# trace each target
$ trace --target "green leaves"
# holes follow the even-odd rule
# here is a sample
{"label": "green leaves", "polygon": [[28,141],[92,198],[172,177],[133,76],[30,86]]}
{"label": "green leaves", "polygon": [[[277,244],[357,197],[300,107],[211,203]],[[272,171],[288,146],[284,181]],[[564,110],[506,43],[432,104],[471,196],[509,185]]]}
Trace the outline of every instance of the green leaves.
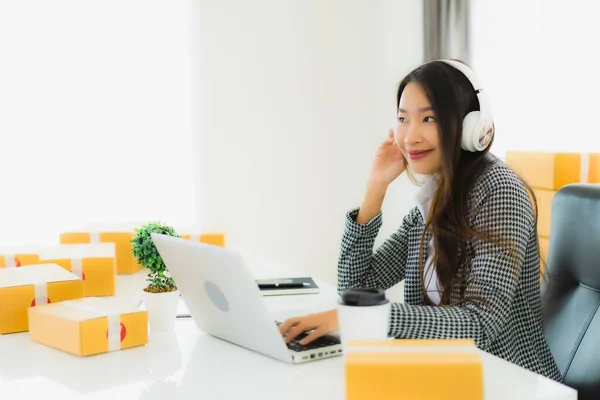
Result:
{"label": "green leaves", "polygon": [[176,237],[180,237],[173,227],[157,222],[151,222],[136,229],[134,237],[130,242],[132,245],[132,253],[138,263],[146,268],[150,271],[147,278],[148,286],[145,290],[149,292],[157,293],[166,292],[177,290],[175,283],[171,277],[164,275],[167,271],[166,267],[162,259],[151,238],[152,233],[162,234]]}

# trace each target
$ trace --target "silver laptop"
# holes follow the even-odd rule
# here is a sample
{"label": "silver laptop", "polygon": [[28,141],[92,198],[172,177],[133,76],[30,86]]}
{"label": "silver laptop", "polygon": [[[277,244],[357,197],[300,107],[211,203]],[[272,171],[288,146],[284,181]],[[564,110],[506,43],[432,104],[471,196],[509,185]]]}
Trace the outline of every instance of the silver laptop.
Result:
{"label": "silver laptop", "polygon": [[299,363],[341,355],[342,349],[339,338],[333,335],[324,336],[307,345],[301,346],[298,342],[305,334],[287,344],[278,329],[279,321],[275,320],[267,308],[259,288],[248,266],[239,253],[231,249],[179,238],[153,233],[152,238],[170,274],[175,281],[195,323],[200,330],[221,339],[287,363]]}

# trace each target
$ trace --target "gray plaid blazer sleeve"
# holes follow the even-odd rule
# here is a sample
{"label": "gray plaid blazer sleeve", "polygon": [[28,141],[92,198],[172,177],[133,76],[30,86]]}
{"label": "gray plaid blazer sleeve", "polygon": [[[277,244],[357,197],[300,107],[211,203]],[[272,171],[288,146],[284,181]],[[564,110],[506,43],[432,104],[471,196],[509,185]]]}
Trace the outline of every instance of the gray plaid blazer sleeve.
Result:
{"label": "gray plaid blazer sleeve", "polygon": [[359,209],[354,209],[346,214],[346,228],[342,240],[341,251],[338,268],[338,291],[342,291],[348,288],[359,287],[388,289],[403,280],[407,258],[408,246],[408,232],[416,225],[419,211],[416,207],[404,218],[399,229],[390,236],[377,250],[373,252],[374,243],[382,224],[382,212],[363,225],[356,222]]}

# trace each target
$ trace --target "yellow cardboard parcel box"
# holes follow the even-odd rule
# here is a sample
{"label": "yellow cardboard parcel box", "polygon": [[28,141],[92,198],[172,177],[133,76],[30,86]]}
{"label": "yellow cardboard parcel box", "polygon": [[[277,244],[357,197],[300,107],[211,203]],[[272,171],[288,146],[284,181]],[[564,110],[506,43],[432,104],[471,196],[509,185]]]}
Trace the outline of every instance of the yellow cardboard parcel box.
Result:
{"label": "yellow cardboard parcel box", "polygon": [[148,325],[147,312],[122,304],[118,299],[89,297],[82,299],[65,301],[29,309],[29,334],[32,341],[70,353],[81,356],[86,356],[140,346],[148,344]]}
{"label": "yellow cardboard parcel box", "polygon": [[538,234],[543,237],[550,237],[551,228],[552,206],[553,200],[555,195],[558,191],[553,191],[541,189],[534,189],[533,191],[536,197],[537,202]]}
{"label": "yellow cardboard parcel box", "polygon": [[141,224],[135,223],[123,223],[121,224],[90,224],[78,229],[71,230],[63,232],[59,235],[60,244],[104,243],[114,243],[116,247],[116,268],[117,274],[134,274],[142,268],[137,262],[132,253],[132,245],[130,242],[134,235],[135,228]]}
{"label": "yellow cardboard parcel box", "polygon": [[18,268],[6,268],[0,269],[0,334],[28,331],[28,309],[49,303],[54,303],[83,297],[83,280],[56,264],[42,264],[40,265],[25,266]]}
{"label": "yellow cardboard parcel box", "polygon": [[588,172],[587,183],[600,183],[600,153],[589,154],[588,162],[589,164],[588,168]]}
{"label": "yellow cardboard parcel box", "polygon": [[582,155],[577,153],[557,153],[526,151],[508,151],[506,154],[506,162],[512,168],[534,189],[557,190],[568,184],[580,182],[582,165],[581,166]]}
{"label": "yellow cardboard parcel box", "polygon": [[56,263],[84,280],[84,296],[88,297],[103,296],[113,296],[115,292],[116,268],[116,252],[115,243],[109,243],[77,244],[67,244],[48,247],[44,248],[40,253],[40,262],[45,263]]}
{"label": "yellow cardboard parcel box", "polygon": [[483,380],[483,366],[473,340],[389,340],[350,341],[345,355],[346,399],[350,400],[379,399],[377,400],[406,399],[433,400],[482,400],[484,395]]}
{"label": "yellow cardboard parcel box", "polygon": [[225,245],[225,235],[221,233],[215,233],[193,234],[185,233],[181,234],[181,238],[194,241],[198,241],[204,243],[222,247],[226,246]]}
{"label": "yellow cardboard parcel box", "polygon": [[539,239],[540,253],[540,258],[541,256],[544,261],[547,261],[547,258],[549,246],[549,238],[548,238],[540,236],[537,238]]}
{"label": "yellow cardboard parcel box", "polygon": [[35,264],[39,264],[39,252],[42,246],[6,246],[4,247],[0,247],[0,268],[11,267],[18,267]]}

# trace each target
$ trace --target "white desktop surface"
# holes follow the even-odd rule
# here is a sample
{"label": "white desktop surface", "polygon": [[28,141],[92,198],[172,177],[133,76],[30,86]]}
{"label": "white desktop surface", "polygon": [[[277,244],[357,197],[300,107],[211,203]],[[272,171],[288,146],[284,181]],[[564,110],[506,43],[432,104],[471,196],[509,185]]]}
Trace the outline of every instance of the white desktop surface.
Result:
{"label": "white desktop surface", "polygon": [[[0,397],[12,399],[58,398],[62,400],[75,399],[229,399],[246,398],[302,400],[309,399],[341,400],[345,398],[344,385],[344,357],[338,357],[295,365],[288,365],[210,336],[198,330],[191,319],[177,320],[174,332],[149,332],[149,342],[146,346],[82,358],[29,341],[28,333],[0,335]],[[577,400],[577,392],[572,389],[513,365],[489,354],[483,352],[485,400],[505,399]],[[335,288],[318,281],[322,289],[319,295],[284,296],[265,297],[266,305],[280,318],[306,312],[323,310],[336,306]],[[132,275],[119,275],[117,279],[117,297],[128,302],[138,302],[141,298],[141,289],[144,285],[145,271]],[[273,277],[278,276],[264,270],[256,277]],[[182,302],[181,311],[187,311]]]}

